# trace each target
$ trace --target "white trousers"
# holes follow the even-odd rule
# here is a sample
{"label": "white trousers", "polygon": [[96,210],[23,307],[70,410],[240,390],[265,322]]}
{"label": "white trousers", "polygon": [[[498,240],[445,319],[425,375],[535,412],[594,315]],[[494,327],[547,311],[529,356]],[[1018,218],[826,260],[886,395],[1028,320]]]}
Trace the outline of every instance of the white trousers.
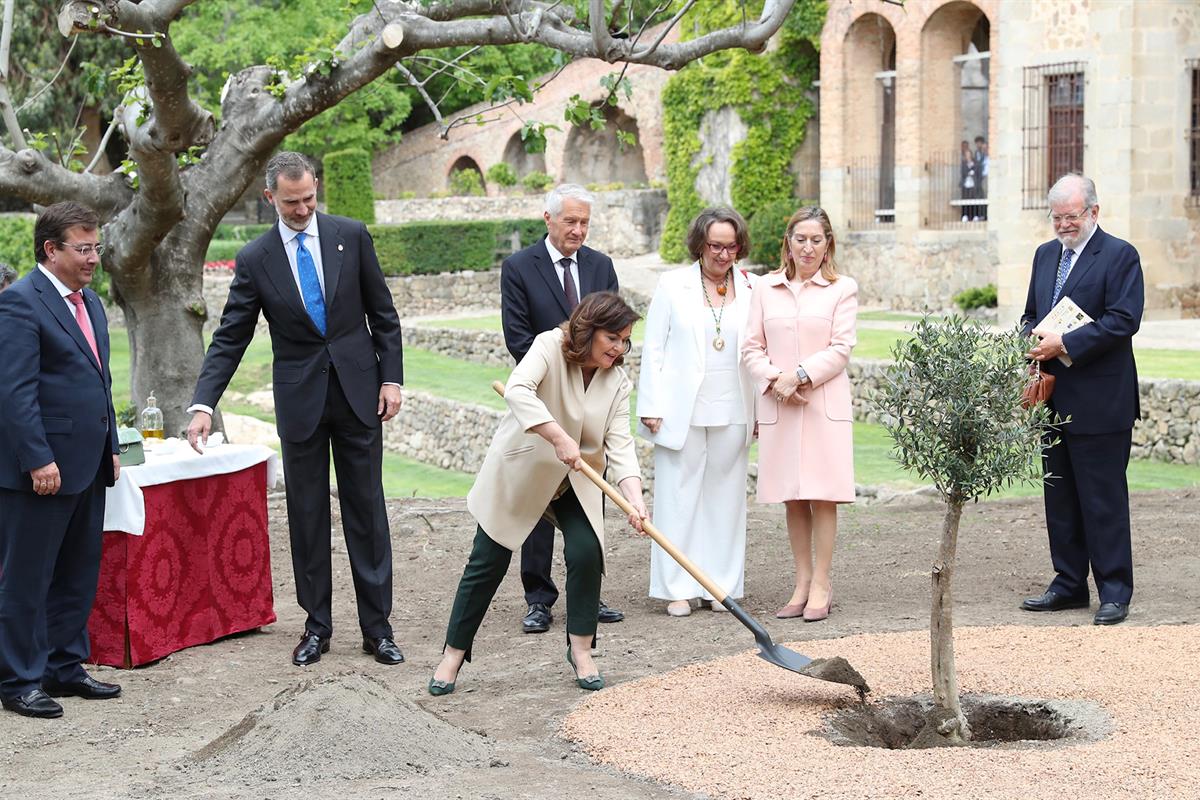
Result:
{"label": "white trousers", "polygon": [[[747,504],[746,481],[749,448],[745,444],[746,430],[744,424],[716,427],[691,427],[681,451],[658,446],[654,450],[654,491],[652,521],[656,527],[733,599],[743,596]],[[714,600],[706,590],[656,544],[652,544],[650,590],[651,597],[672,601],[695,598]]]}

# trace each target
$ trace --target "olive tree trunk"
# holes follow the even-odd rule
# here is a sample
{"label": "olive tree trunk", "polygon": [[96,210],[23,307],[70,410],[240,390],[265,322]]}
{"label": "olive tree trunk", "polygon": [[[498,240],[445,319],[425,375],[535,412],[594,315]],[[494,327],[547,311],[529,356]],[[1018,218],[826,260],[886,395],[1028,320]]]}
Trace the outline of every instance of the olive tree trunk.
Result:
{"label": "olive tree trunk", "polygon": [[952,580],[954,572],[958,533],[963,504],[961,500],[947,502],[938,556],[932,568],[931,583],[931,671],[933,688],[934,706],[927,724],[931,729],[927,733],[934,733],[947,744],[961,744],[971,739],[971,731],[961,708],[956,674],[954,649]]}

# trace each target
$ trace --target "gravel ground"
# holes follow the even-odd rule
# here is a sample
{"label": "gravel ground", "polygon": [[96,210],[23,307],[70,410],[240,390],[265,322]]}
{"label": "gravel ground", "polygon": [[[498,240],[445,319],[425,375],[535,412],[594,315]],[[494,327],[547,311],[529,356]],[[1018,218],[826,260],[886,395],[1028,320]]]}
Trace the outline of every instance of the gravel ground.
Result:
{"label": "gravel ground", "polygon": [[[1190,626],[1049,629],[1007,626],[961,629],[956,636],[960,689],[965,692],[1044,700],[1084,701],[1078,736],[1053,742],[1024,742],[981,748],[941,748],[915,751],[833,745],[821,735],[831,715],[858,703],[852,690],[804,679],[746,653],[628,683],[589,698],[567,717],[562,731],[601,763],[716,798],[942,798],[985,797],[1003,800],[1062,797],[1064,788],[1075,784],[1080,794],[1108,798],[1200,798],[1200,775],[1194,761],[1200,750],[1200,719],[1196,712],[1196,678],[1200,657],[1200,629]],[[877,701],[929,692],[928,637],[923,631],[804,642],[810,656],[842,655],[869,677]]]}
{"label": "gravel ground", "polygon": [[[1034,750],[884,752],[832,746],[812,734],[828,711],[855,704],[854,690],[785,672],[747,654],[754,639],[731,615],[697,611],[687,618],[670,618],[647,594],[649,544],[611,523],[603,599],[626,612],[625,622],[601,626],[598,663],[611,687],[592,697],[576,688],[566,663],[561,601],[550,634],[520,634],[523,603],[515,560],[476,641],[476,660],[463,670],[455,694],[432,699],[424,687],[438,659],[453,596],[475,529],[462,501],[389,501],[396,578],[393,623],[409,663],[383,667],[361,652],[345,546],[334,532],[334,635],[331,651],[310,669],[289,664],[304,618],[295,603],[282,495],[271,495],[269,514],[277,625],[177,653],[136,671],[95,668],[95,676],[124,685],[120,699],[101,702],[65,698],[66,715],[60,720],[31,720],[0,712],[0,798],[30,800],[335,798],[339,800],[544,800],[585,796],[590,800],[667,800],[751,796],[750,775],[783,775],[793,763],[810,765],[773,797],[802,797],[819,786],[824,797],[917,797],[916,790],[866,791],[892,770],[920,783],[925,798],[961,783],[957,797],[986,800],[1035,775],[1043,778],[1022,797],[1197,797],[1196,769],[1181,759],[1197,747],[1193,709],[1184,704],[1197,674],[1196,624],[1200,619],[1200,489],[1134,495],[1134,554],[1138,587],[1129,623],[1112,629],[1093,629],[1090,610],[1031,615],[1016,609],[1021,597],[1042,591],[1050,571],[1039,499],[975,504],[964,511],[955,589],[961,683],[970,691],[1093,701],[1113,723],[1112,734],[1089,745],[1038,745]],[[911,497],[844,508],[835,560],[835,603],[828,621],[807,625],[770,616],[790,593],[790,558],[780,508],[750,505],[745,607],[779,640],[811,656],[843,655],[864,674],[878,698],[926,691],[929,571],[941,522],[941,506],[927,498]],[[593,718],[593,702],[628,707],[632,695],[650,712],[647,722],[583,747],[562,736],[564,720],[586,699],[570,730]],[[668,760],[679,770],[669,775],[653,771]],[[615,766],[618,748],[637,760]]]}

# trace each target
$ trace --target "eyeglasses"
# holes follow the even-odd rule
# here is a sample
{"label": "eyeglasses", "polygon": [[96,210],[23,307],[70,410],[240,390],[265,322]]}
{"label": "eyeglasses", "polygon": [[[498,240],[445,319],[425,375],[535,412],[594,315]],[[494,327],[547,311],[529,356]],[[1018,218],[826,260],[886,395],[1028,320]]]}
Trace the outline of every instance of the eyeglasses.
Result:
{"label": "eyeglasses", "polygon": [[728,253],[736,256],[739,252],[740,248],[737,244],[723,244],[712,242],[706,242],[706,246],[710,255],[717,256]]}
{"label": "eyeglasses", "polygon": [[800,234],[792,234],[790,238],[797,245],[802,246],[807,243],[811,243],[814,248],[819,247],[827,240],[822,236],[807,237]]}
{"label": "eyeglasses", "polygon": [[86,257],[94,253],[98,256],[103,254],[105,247],[103,244],[77,244],[61,243],[61,247],[66,248],[70,248],[80,255]]}
{"label": "eyeglasses", "polygon": [[1072,224],[1082,219],[1090,214],[1092,207],[1090,206],[1077,214],[1048,214],[1047,219],[1051,221],[1055,226],[1063,223]]}

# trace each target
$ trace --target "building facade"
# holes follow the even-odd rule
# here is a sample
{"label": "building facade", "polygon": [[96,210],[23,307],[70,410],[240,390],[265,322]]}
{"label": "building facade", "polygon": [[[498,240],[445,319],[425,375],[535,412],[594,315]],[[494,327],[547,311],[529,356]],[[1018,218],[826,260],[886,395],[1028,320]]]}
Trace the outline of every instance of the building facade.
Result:
{"label": "building facade", "polygon": [[1096,179],[1100,202],[1100,226],[1138,247],[1146,274],[1146,318],[1199,317],[1200,306],[1200,4],[1192,0],[909,0],[901,7],[878,0],[831,0],[821,47],[820,196],[841,236],[843,267],[860,279],[865,303],[915,309],[944,307],[955,292],[989,283],[997,284],[1002,322],[1014,321],[1023,309],[1034,248],[1052,237],[1044,194],[1058,176],[1078,170]]}

